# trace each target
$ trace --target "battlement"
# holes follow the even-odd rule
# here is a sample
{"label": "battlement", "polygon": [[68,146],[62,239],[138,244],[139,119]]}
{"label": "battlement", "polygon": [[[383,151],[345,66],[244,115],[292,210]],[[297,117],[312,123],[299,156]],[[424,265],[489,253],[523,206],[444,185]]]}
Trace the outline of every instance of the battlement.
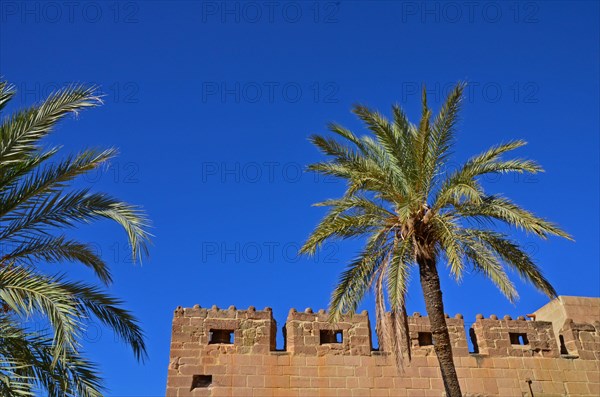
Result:
{"label": "battlement", "polygon": [[[373,332],[367,312],[344,316],[333,324],[324,310],[314,311],[309,308],[303,311],[290,310],[283,329],[284,349],[277,349],[276,342],[277,325],[271,309],[257,310],[252,306],[245,310],[239,310],[232,306],[227,309],[212,308],[206,309],[197,305],[191,308],[177,308],[174,313],[167,394],[171,396],[228,395],[238,387],[256,395],[288,395],[281,390],[296,389],[298,396],[303,389],[320,390],[335,387],[343,394],[346,389],[352,396],[354,381],[366,383],[362,395],[403,395],[382,392],[408,381],[407,391],[426,380],[428,390],[442,390],[429,319],[416,313],[408,317],[409,335],[413,359],[403,374],[398,371],[389,352],[373,348]],[[552,321],[526,320],[524,316],[516,318],[478,315],[467,333],[462,314],[446,318],[458,371],[463,373],[466,390],[478,390],[477,368],[507,369],[494,373],[492,391],[485,389],[486,395],[500,394],[500,385],[510,386],[504,394],[516,393],[521,386],[518,381],[527,376],[552,383],[550,387],[562,392],[572,383],[586,383],[584,395],[600,390],[600,378],[563,379],[561,374],[543,374],[519,372],[519,368],[542,368],[542,362],[550,368],[583,368],[600,373],[600,313],[587,313],[588,323],[576,322],[569,318],[559,318],[560,325]],[[475,351],[469,351],[469,338]],[[371,378],[382,378],[375,384]],[[510,367],[517,371],[508,375]]]}
{"label": "battlement", "polygon": [[[252,306],[245,310],[238,310],[232,306],[227,309],[220,309],[214,306],[208,310],[197,305],[192,308],[177,308],[173,319],[173,347],[183,347],[182,343],[196,344],[206,350],[217,350],[222,353],[266,353],[276,350],[276,338],[277,326],[270,307],[258,311]],[[463,316],[458,314],[453,318],[446,319],[455,356],[467,356],[472,353],[500,357],[557,357],[561,355],[561,347],[557,344],[552,321],[528,321],[521,316],[514,320],[509,315],[501,319],[492,314],[488,319],[479,314],[468,333],[475,351],[469,352]],[[336,323],[330,323],[328,314],[322,309],[315,313],[310,309],[300,312],[291,308],[284,329],[284,350],[290,354],[323,356],[328,354],[367,356],[380,351],[373,348],[373,334],[367,311],[351,316],[345,315]],[[560,334],[564,341],[563,354],[575,355],[583,359],[600,359],[594,352],[599,351],[600,322],[588,323],[574,323],[571,319],[562,326]],[[408,318],[409,333],[413,355],[426,356],[434,354],[432,336],[428,317],[416,313]]]}
{"label": "battlement", "polygon": [[294,309],[290,309],[285,328],[285,345],[284,349],[293,354],[299,354],[323,356],[328,354],[343,355],[370,355],[372,350],[371,339],[371,331],[367,311],[353,316],[344,316],[338,323],[330,323],[327,313],[323,310],[313,313],[312,309],[307,309],[303,312],[298,312]]}
{"label": "battlement", "polygon": [[214,351],[223,354],[240,354],[255,353],[262,354],[275,350],[276,336],[276,323],[272,315],[272,311],[269,307],[259,312],[252,306],[245,310],[237,310],[233,305],[225,310],[214,307],[207,309],[197,305],[191,308],[183,308],[179,307],[175,310],[172,331],[172,350],[178,351],[188,349],[205,351],[209,354]]}

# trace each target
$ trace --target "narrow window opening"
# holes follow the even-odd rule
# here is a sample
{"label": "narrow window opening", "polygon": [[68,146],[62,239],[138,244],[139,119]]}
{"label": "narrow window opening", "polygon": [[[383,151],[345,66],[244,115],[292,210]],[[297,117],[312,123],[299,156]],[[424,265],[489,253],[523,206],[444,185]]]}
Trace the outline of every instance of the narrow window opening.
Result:
{"label": "narrow window opening", "polygon": [[479,349],[478,345],[477,338],[475,331],[473,328],[470,328],[469,330],[469,334],[473,349],[472,353],[477,354],[479,354]]}
{"label": "narrow window opening", "polygon": [[234,340],[234,330],[211,329],[209,333],[209,344],[233,344]]}
{"label": "narrow window opening", "polygon": [[566,347],[563,335],[559,335],[560,349],[560,354],[564,355],[568,355],[569,353]]}
{"label": "narrow window opening", "polygon": [[528,345],[529,343],[526,333],[509,333],[509,335],[510,341],[512,345]]}
{"label": "narrow window opening", "polygon": [[342,343],[343,341],[343,332],[340,330],[320,330],[320,344],[335,343]]}
{"label": "narrow window opening", "polygon": [[431,346],[434,344],[433,337],[431,332],[419,332],[418,335],[418,340],[419,346]]}
{"label": "narrow window opening", "polygon": [[193,390],[197,388],[205,388],[211,385],[212,381],[212,375],[193,375],[191,390]]}
{"label": "narrow window opening", "polygon": [[283,349],[276,349],[276,351],[287,351],[287,329],[285,325],[282,328],[283,345]]}

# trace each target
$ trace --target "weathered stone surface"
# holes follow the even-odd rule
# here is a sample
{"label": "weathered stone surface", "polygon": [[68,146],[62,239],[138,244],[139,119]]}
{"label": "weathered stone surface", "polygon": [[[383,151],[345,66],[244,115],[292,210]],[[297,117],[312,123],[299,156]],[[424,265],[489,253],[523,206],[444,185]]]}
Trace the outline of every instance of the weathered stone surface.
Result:
{"label": "weathered stone surface", "polygon": [[[171,348],[166,393],[167,397],[200,396],[438,396],[443,395],[443,384],[431,340],[429,319],[417,313],[408,317],[408,328],[413,361],[405,360],[403,372],[398,370],[394,356],[388,351],[373,350],[371,326],[366,312],[342,317],[338,323],[329,323],[327,312],[320,310],[316,313],[309,309],[302,311],[290,310],[285,327],[285,351],[276,351],[275,340],[277,326],[270,308],[260,311],[251,306],[246,310],[238,310],[234,307],[204,309],[197,305],[192,308],[177,308],[173,319]],[[523,316],[513,321],[509,315],[503,317],[478,315],[469,332],[477,346],[476,353],[470,353],[462,315],[446,319],[458,373],[464,394],[468,396],[498,396],[555,395],[597,396],[600,392],[600,312],[600,298],[559,297],[556,301],[537,311],[535,321],[525,321]],[[229,340],[228,335],[233,335],[232,343],[215,343]],[[568,302],[568,308],[561,309],[560,302]],[[219,336],[211,342],[211,331]],[[575,314],[576,321],[565,314]]]}

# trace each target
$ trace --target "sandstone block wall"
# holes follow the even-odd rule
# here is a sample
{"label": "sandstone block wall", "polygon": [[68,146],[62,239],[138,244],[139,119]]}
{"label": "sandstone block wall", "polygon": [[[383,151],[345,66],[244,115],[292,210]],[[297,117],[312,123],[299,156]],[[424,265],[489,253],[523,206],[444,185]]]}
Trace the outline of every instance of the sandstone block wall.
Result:
{"label": "sandstone block wall", "polygon": [[541,321],[527,321],[523,318],[515,321],[508,317],[500,320],[495,317],[489,319],[477,318],[472,327],[475,331],[478,353],[491,356],[502,357],[510,356],[517,357],[529,357],[535,355],[543,357],[558,357],[560,353],[553,330],[551,322]]}
{"label": "sandstone block wall", "polygon": [[[246,310],[210,308],[206,309],[196,306],[188,309],[178,308],[174,314],[170,362],[168,371],[167,396],[391,396],[442,396],[443,386],[431,338],[429,319],[416,313],[409,317],[409,332],[413,355],[412,361],[399,372],[390,353],[373,349],[371,326],[366,312],[342,318],[337,324],[330,323],[324,310],[314,313],[309,309],[301,312],[291,309],[284,327],[285,350],[276,350],[275,339],[277,326],[270,309],[258,310],[252,307]],[[521,317],[517,319],[478,316],[467,336],[462,316],[447,318],[457,370],[464,393],[471,396],[600,396],[600,313],[589,312],[590,322],[575,322],[567,318],[561,326],[559,338],[555,336],[553,323],[548,321],[527,321]],[[469,352],[468,337],[474,341],[477,351]]]}
{"label": "sandstone block wall", "polygon": [[[563,353],[570,351],[577,351],[580,356],[589,359],[600,359],[600,347],[594,341],[592,328],[598,329],[600,320],[600,299],[594,298],[567,296],[560,296],[538,310],[534,313],[536,320],[551,321],[558,345],[563,347]],[[559,339],[563,335],[563,342]]]}
{"label": "sandstone block wall", "polygon": [[[347,317],[335,324],[331,324],[328,320],[328,316],[323,309],[315,314],[309,309],[302,313],[292,309],[289,313],[286,323],[285,350],[296,355],[315,355],[319,356],[330,355],[368,355],[372,350],[370,335],[369,319],[366,312],[356,315],[351,318]],[[321,339],[329,341],[328,343],[321,343]]]}

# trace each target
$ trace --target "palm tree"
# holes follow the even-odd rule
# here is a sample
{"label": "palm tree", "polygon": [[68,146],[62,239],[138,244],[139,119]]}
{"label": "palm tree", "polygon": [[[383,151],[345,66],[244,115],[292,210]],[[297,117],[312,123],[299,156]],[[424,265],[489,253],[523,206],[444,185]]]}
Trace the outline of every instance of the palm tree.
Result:
{"label": "palm tree", "polygon": [[[44,147],[40,142],[52,132],[54,125],[68,115],[102,103],[95,89],[82,86],[69,86],[54,93],[40,104],[18,111],[2,120],[0,129],[0,394],[7,396],[33,395],[36,390],[44,389],[49,396],[101,396],[102,382],[95,366],[81,354],[80,340],[86,322],[94,318],[115,331],[132,349],[138,361],[145,358],[146,350],[143,333],[136,319],[121,307],[123,303],[91,284],[68,281],[63,274],[44,275],[35,267],[37,263],[75,262],[90,267],[102,283],[109,285],[112,279],[108,266],[89,244],[67,237],[64,232],[75,225],[109,219],[124,227],[135,259],[147,254],[148,221],[141,209],[118,200],[104,193],[93,193],[88,189],[75,189],[71,184],[79,176],[104,164],[117,154],[114,149],[100,151],[88,150],[56,160],[59,147]],[[0,80],[0,113],[15,93],[14,87]],[[30,319],[38,320],[41,315],[48,326],[47,332],[31,332]]]}
{"label": "palm tree", "polygon": [[[557,294],[526,252],[506,235],[491,229],[498,221],[544,238],[553,235],[571,238],[555,225],[518,206],[507,198],[486,193],[479,180],[485,173],[537,173],[543,169],[531,160],[520,159],[502,160],[501,155],[525,145],[524,141],[514,141],[496,146],[469,160],[454,172],[444,172],[452,147],[464,86],[461,82],[451,91],[435,119],[427,103],[425,89],[422,96],[422,115],[418,125],[411,124],[399,106],[393,106],[393,121],[363,106],[354,107],[353,112],[362,120],[373,135],[359,137],[338,124],[330,124],[329,129],[343,139],[337,140],[316,135],[310,139],[330,160],[309,165],[309,170],[348,181],[344,196],[315,204],[331,208],[300,249],[302,253],[313,254],[324,241],[332,239],[366,238],[364,249],[342,274],[330,303],[331,321],[337,321],[343,313],[354,313],[366,292],[372,287],[375,293],[377,317],[376,328],[380,345],[393,351],[401,367],[403,351],[411,358],[408,344],[405,299],[411,266],[417,267],[446,394],[453,397],[462,395],[455,370],[439,281],[438,264],[445,261],[453,278],[460,280],[467,266],[487,276],[511,302],[519,296],[504,269],[514,270],[552,299]],[[390,307],[390,314],[386,318],[386,297]]]}

